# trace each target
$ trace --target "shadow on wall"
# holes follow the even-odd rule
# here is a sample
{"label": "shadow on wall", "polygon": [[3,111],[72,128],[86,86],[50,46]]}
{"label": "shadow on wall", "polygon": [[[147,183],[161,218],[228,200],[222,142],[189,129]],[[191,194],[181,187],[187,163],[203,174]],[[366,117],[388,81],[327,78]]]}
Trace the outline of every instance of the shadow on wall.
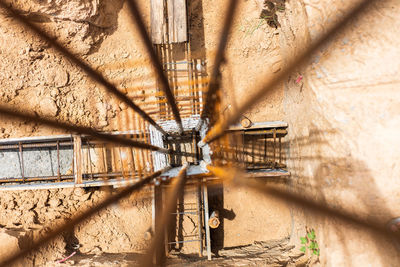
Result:
{"label": "shadow on wall", "polygon": [[[287,141],[291,148],[297,148],[297,156],[288,155],[289,170],[293,173],[291,179],[280,181],[287,184],[295,191],[323,205],[352,214],[356,217],[372,222],[377,222],[384,226],[394,216],[385,203],[385,195],[380,192],[367,166],[362,162],[350,156],[344,157],[327,157],[327,150],[331,149],[329,139],[338,138],[338,133],[333,129],[322,130],[311,124],[309,135],[297,137]],[[389,240],[367,229],[336,219],[334,215],[328,217],[305,210],[305,222],[298,218],[299,224],[317,229],[318,234],[323,236],[323,240],[326,250],[321,249],[321,255],[329,252],[328,247],[336,251],[340,247],[344,262],[350,265],[355,264],[354,259],[355,246],[353,242],[360,242],[359,247],[375,246],[375,250],[382,263],[388,262],[389,257],[394,262],[398,262],[398,252],[394,240]],[[368,237],[358,234],[355,240],[354,231],[368,231]],[[306,151],[311,155],[302,155]]]}
{"label": "shadow on wall", "polygon": [[73,2],[75,1],[35,1],[26,3],[17,1],[14,6],[18,10],[32,21],[42,23],[41,28],[57,38],[66,46],[79,54],[88,54],[96,52],[106,36],[111,35],[117,28],[119,11],[122,9],[124,0],[106,1],[88,0],[90,1]]}
{"label": "shadow on wall", "polygon": [[231,221],[235,219],[236,215],[233,210],[228,210],[224,208],[224,193],[223,184],[216,185],[208,187],[209,193],[209,212],[210,216],[214,211],[219,211],[220,225],[214,229],[210,228],[211,244],[211,251],[217,256],[219,255],[219,251],[224,248],[224,234],[225,236],[224,227],[224,219]]}

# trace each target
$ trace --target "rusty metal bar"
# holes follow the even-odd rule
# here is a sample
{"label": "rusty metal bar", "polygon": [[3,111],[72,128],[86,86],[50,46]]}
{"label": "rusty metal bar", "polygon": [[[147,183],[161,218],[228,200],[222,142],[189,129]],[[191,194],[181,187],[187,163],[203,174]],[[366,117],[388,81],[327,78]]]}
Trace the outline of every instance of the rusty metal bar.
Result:
{"label": "rusty metal bar", "polygon": [[230,181],[239,186],[248,187],[265,194],[271,195],[282,201],[289,202],[298,207],[304,208],[312,212],[315,212],[325,216],[334,217],[352,224],[356,224],[384,236],[390,240],[393,238],[400,240],[400,234],[392,231],[376,219],[362,219],[355,214],[327,206],[320,201],[318,202],[304,197],[299,194],[294,192],[292,187],[290,190],[283,187],[270,184],[252,179],[253,180],[248,179],[242,172],[236,169],[226,169],[221,167],[208,165],[207,168],[216,176],[225,181]]}
{"label": "rusty metal bar", "polygon": [[91,148],[89,143],[87,142],[88,157],[89,161],[88,164],[89,162],[90,168],[91,177],[93,180],[93,170],[91,156],[90,150]]}
{"label": "rusty metal bar", "polygon": [[74,146],[73,150],[74,156],[73,160],[74,162],[74,182],[77,184],[81,184],[82,182],[82,141],[80,136],[78,135],[76,136],[74,136]]}
{"label": "rusty metal bar", "polygon": [[23,152],[21,142],[19,142],[19,148],[20,160],[21,164],[20,165],[21,169],[21,173],[23,181],[24,182],[25,182],[24,167]]}
{"label": "rusty metal bar", "polygon": [[170,87],[168,80],[165,75],[160,60],[154,50],[153,45],[148,34],[137,5],[136,0],[129,0],[127,1],[133,20],[134,24],[136,24],[143,43],[149,55],[151,61],[159,80],[161,84],[161,87],[165,95],[172,110],[175,119],[179,127],[181,133],[183,133],[183,129],[182,122],[177,105]]}
{"label": "rusty metal bar", "polygon": [[122,156],[121,147],[118,147],[119,153],[120,162],[122,175],[123,175],[123,178],[125,178],[125,173],[123,165],[123,161]]}
{"label": "rusty metal bar", "polygon": [[33,32],[41,38],[47,42],[60,53],[71,61],[85,72],[90,77],[95,81],[104,86],[107,90],[109,92],[116,96],[120,100],[125,103],[139,114],[142,118],[146,120],[150,123],[157,129],[164,134],[166,133],[151,117],[123,93],[117,89],[115,85],[108,81],[102,74],[95,70],[89,65],[77,57],[73,53],[63,46],[53,38],[49,36],[41,29],[32,23],[26,18],[20,14],[17,10],[7,5],[4,0],[0,0],[0,8],[7,10],[9,14],[15,18],[18,22],[26,26]]}
{"label": "rusty metal bar", "polygon": [[286,64],[279,73],[269,76],[266,83],[265,83],[259,88],[254,90],[255,92],[252,96],[236,109],[235,112],[225,119],[220,119],[209,131],[206,136],[202,141],[202,144],[211,142],[221,137],[229,127],[237,122],[245,112],[258,103],[264,100],[264,96],[274,90],[279,83],[283,82],[297,68],[303,64],[319,49],[331,40],[335,36],[346,28],[354,18],[358,17],[361,13],[374,4],[378,0],[362,0],[356,5],[346,14],[342,18],[339,23],[330,28],[326,33],[321,35],[318,39],[309,46],[304,48],[302,52],[297,56],[286,60],[290,64]]}
{"label": "rusty metal bar", "polygon": [[239,1],[235,0],[230,0],[227,5],[226,15],[223,26],[219,41],[217,52],[215,56],[214,62],[214,66],[212,71],[204,106],[201,116],[201,119],[204,120],[210,113],[214,107],[214,104],[217,98],[217,92],[220,86],[220,67],[225,60],[225,51],[228,40],[229,34],[236,12]]}
{"label": "rusty metal bar", "polygon": [[273,161],[275,164],[276,160],[276,129],[273,129]]}
{"label": "rusty metal bar", "polygon": [[[165,207],[162,213],[159,223],[162,227],[156,228],[155,235],[148,250],[141,263],[141,266],[153,266],[153,261],[157,251],[162,249],[165,244],[165,229],[168,229],[169,224],[170,225],[173,218],[170,214],[176,209],[177,205],[177,201],[180,195],[183,194],[183,191],[186,180],[186,173],[187,165],[184,165],[178,175],[173,181],[172,187],[168,190],[168,194],[165,203]],[[165,259],[156,259],[156,264],[161,265],[165,264]]]}
{"label": "rusty metal bar", "polygon": [[279,137],[279,164],[283,163],[282,162],[282,146],[281,137]]}
{"label": "rusty metal bar", "polygon": [[59,141],[57,141],[57,171],[58,181],[62,180],[61,179],[60,166],[60,152]]}
{"label": "rusty metal bar", "polygon": [[120,144],[125,146],[129,146],[155,151],[166,154],[170,154],[175,152],[163,148],[125,138],[122,138],[114,135],[98,132],[91,128],[87,127],[79,126],[55,120],[39,117],[18,111],[14,111],[10,108],[0,105],[0,112],[6,116],[23,120],[28,120],[34,122],[43,124],[52,127],[91,136],[97,139],[103,140],[109,142]]}
{"label": "rusty metal bar", "polygon": [[[20,142],[23,149],[24,148],[45,148],[61,146],[72,146],[73,144],[73,142],[63,142],[57,141],[56,143],[52,142],[53,143],[26,143]],[[10,144],[11,145],[0,145],[0,150],[6,150],[19,149],[19,145],[18,144],[14,145]]]}
{"label": "rusty metal bar", "polygon": [[111,195],[96,205],[83,212],[62,224],[36,240],[29,244],[23,249],[16,251],[10,256],[6,258],[1,262],[0,261],[0,266],[11,266],[20,259],[25,257],[33,251],[42,247],[64,232],[73,230],[75,226],[93,216],[97,214],[101,211],[113,204],[135,192],[141,189],[146,185],[152,182],[154,178],[159,176],[170,169],[170,166],[164,169],[154,173],[141,180],[135,184],[128,187],[124,189],[115,195]]}

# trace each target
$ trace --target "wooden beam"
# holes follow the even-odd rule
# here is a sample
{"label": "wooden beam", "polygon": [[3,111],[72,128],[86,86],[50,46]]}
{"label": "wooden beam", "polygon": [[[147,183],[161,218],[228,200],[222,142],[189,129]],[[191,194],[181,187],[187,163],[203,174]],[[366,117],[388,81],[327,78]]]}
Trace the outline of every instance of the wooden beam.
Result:
{"label": "wooden beam", "polygon": [[82,143],[81,136],[78,135],[74,135],[74,180],[75,184],[82,184],[82,149],[81,151]]}
{"label": "wooden beam", "polygon": [[169,43],[180,43],[188,41],[187,26],[187,13],[186,0],[167,0],[168,14],[168,25]]}
{"label": "wooden beam", "polygon": [[165,34],[167,30],[167,26],[165,14],[164,15],[165,9],[165,5],[164,0],[151,0],[151,33],[151,39],[153,44],[161,44],[166,43],[167,39]]}

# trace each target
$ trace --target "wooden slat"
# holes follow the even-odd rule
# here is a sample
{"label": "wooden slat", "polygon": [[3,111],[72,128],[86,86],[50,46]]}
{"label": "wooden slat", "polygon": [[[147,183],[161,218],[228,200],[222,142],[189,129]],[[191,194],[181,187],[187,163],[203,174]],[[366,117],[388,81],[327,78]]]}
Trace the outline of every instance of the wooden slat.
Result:
{"label": "wooden slat", "polygon": [[180,43],[188,41],[187,32],[187,17],[186,0],[167,0],[168,14],[168,23],[169,43]]}
{"label": "wooden slat", "polygon": [[75,135],[77,136],[74,136],[74,179],[75,184],[81,184],[82,182],[82,149],[81,151],[82,143],[81,138],[79,135]]}
{"label": "wooden slat", "polygon": [[153,44],[162,44],[166,42],[165,34],[167,25],[166,23],[166,19],[164,15],[165,6],[164,4],[164,0],[151,0],[151,37]]}

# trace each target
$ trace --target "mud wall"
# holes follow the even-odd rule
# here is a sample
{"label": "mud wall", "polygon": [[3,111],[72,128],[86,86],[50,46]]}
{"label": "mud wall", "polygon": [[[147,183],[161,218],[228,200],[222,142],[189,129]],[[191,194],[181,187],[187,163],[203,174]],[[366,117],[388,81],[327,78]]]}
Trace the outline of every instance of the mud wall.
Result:
{"label": "mud wall", "polygon": [[[306,67],[301,68],[289,78],[285,86],[284,107],[285,119],[289,124],[289,135],[288,164],[292,174],[291,181],[293,190],[297,190],[319,203],[349,212],[361,218],[378,220],[383,224],[400,214],[398,200],[400,185],[398,160],[400,152],[396,147],[400,142],[400,133],[398,75],[400,68],[400,37],[398,15],[400,11],[399,1],[376,1],[378,2],[359,19],[355,19],[345,33],[335,36],[332,41],[314,55]],[[322,266],[395,266],[400,262],[399,254],[392,242],[355,225],[350,225],[332,217],[325,217],[306,210],[293,210],[295,217],[295,228],[291,240],[299,245],[299,237],[305,234],[306,227],[315,229],[321,252],[319,261]],[[282,53],[287,56],[291,56],[299,52],[302,46],[308,44],[327,29],[327,25],[334,23],[357,1],[330,1],[329,4],[322,1],[304,0],[306,1],[289,1],[288,7],[291,12],[287,14],[283,28],[281,42]],[[301,75],[302,81],[296,82]]]}

